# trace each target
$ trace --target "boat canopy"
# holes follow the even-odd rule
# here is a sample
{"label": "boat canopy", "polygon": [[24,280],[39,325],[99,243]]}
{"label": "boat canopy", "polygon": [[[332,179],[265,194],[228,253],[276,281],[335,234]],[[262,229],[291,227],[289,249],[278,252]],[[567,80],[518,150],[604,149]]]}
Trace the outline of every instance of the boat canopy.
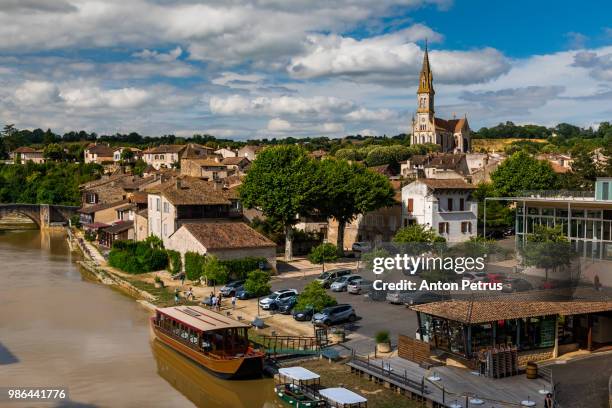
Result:
{"label": "boat canopy", "polygon": [[279,374],[285,377],[290,378],[297,381],[308,381],[318,379],[321,377],[319,375],[307,369],[302,367],[297,366],[295,367],[288,367],[279,369]]}
{"label": "boat canopy", "polygon": [[320,395],[329,400],[337,404],[358,404],[367,402],[367,399],[345,388],[338,387],[336,388],[326,388],[319,391]]}
{"label": "boat canopy", "polygon": [[220,330],[234,328],[249,328],[248,324],[240,322],[213,311],[197,306],[175,306],[177,307],[158,308],[157,312],[170,318],[181,322],[195,329],[203,332],[216,330]]}

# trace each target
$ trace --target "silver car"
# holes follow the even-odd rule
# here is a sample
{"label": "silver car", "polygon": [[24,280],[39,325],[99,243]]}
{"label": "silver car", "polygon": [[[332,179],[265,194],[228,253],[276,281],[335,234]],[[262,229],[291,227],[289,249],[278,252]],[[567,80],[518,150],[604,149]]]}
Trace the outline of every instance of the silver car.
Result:
{"label": "silver car", "polygon": [[365,279],[359,279],[347,285],[347,292],[351,294],[358,294],[367,293],[372,290],[373,282]]}
{"label": "silver car", "polygon": [[337,323],[345,321],[354,322],[357,318],[356,314],[352,306],[347,304],[340,304],[342,305],[333,306],[325,308],[321,312],[314,314],[312,322],[316,325],[323,325],[328,326]]}
{"label": "silver car", "polygon": [[337,292],[346,291],[348,285],[363,278],[359,275],[349,275],[347,276],[343,276],[337,279],[332,283],[331,282],[330,288],[332,291]]}
{"label": "silver car", "polygon": [[386,299],[388,303],[395,304],[403,304],[408,303],[410,299],[413,295],[415,291],[393,291],[395,292],[391,292],[387,293]]}

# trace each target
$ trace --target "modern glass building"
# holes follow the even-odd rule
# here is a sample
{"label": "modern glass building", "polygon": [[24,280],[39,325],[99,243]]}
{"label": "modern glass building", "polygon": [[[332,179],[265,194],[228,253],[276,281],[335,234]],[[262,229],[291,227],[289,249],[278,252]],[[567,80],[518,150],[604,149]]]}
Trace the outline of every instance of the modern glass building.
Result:
{"label": "modern glass building", "polygon": [[612,260],[612,177],[597,179],[595,192],[542,191],[526,192],[524,197],[516,197],[512,199],[516,204],[516,237],[519,242],[525,239],[526,234],[532,233],[535,225],[560,226],[572,243],[573,247],[585,258]]}

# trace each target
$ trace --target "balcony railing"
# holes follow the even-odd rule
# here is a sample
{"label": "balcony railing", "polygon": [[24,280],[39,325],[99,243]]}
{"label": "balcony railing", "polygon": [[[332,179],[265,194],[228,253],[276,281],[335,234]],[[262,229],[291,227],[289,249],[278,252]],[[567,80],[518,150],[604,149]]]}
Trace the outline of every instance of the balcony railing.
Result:
{"label": "balcony railing", "polygon": [[519,196],[523,197],[544,198],[557,198],[561,199],[566,198],[578,199],[587,200],[592,200],[596,197],[594,191],[582,191],[560,190],[527,190],[519,193]]}

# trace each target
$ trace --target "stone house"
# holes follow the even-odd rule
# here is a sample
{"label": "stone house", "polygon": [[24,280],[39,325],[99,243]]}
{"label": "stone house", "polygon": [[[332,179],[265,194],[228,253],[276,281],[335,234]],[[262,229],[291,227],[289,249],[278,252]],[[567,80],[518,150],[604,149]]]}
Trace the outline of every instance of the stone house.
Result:
{"label": "stone house", "polygon": [[242,222],[210,222],[206,223],[185,223],[166,240],[165,247],[180,252],[183,259],[186,252],[194,252],[204,255],[211,254],[222,260],[237,259],[248,257],[260,257],[265,258],[272,269],[276,270],[276,244],[247,225]]}
{"label": "stone house", "polygon": [[181,159],[181,163],[180,174],[183,176],[187,176],[201,178],[207,180],[222,180],[226,178],[233,172],[216,157],[211,158],[199,158],[195,159],[185,158]]}
{"label": "stone house", "polygon": [[444,179],[453,178],[469,180],[470,176],[470,169],[467,162],[466,154],[440,153],[435,153],[424,155],[415,155],[400,166],[400,175],[407,178],[433,178]]}
{"label": "stone house", "polygon": [[141,177],[128,174],[117,174],[109,176],[104,176],[100,179],[80,185],[81,195],[81,203],[82,207],[104,203],[108,203],[130,198],[137,192],[142,191],[144,188],[160,184],[168,178],[161,175],[156,175],[145,177]]}
{"label": "stone house", "polygon": [[23,146],[16,149],[10,154],[10,158],[15,161],[18,158],[22,164],[24,164],[29,161],[39,164],[43,163],[46,161],[43,150],[35,149],[25,146]]}
{"label": "stone house", "polygon": [[148,209],[147,213],[148,225],[148,234],[157,236],[166,243],[169,237],[185,223],[209,222],[219,220],[242,219],[242,212],[236,189],[224,187],[221,183],[191,177],[181,176],[167,183],[148,189]]}
{"label": "stone house", "polygon": [[114,162],[114,153],[116,149],[103,144],[89,144],[84,151],[84,162],[87,163],[106,164]]}
{"label": "stone house", "polygon": [[247,145],[240,148],[237,155],[239,157],[244,157],[251,161],[253,161],[256,159],[257,155],[264,147],[262,146],[251,145]]}
{"label": "stone house", "polygon": [[121,156],[124,150],[128,150],[132,151],[134,155],[132,159],[129,161],[134,162],[138,160],[138,159],[142,158],[142,152],[140,149],[132,147],[119,147],[114,150],[113,155],[113,161],[116,163],[121,161]]}
{"label": "stone house", "polygon": [[107,226],[120,219],[117,210],[130,204],[128,199],[124,199],[118,201],[90,206],[79,209],[78,212],[80,217],[80,221],[84,226],[99,225],[104,224]]}
{"label": "stone house", "polygon": [[223,147],[225,148],[221,148],[214,151],[215,154],[221,156],[223,159],[231,157],[237,157],[237,152],[234,150],[227,148]]}
{"label": "stone house", "polygon": [[161,168],[173,168],[176,164],[180,162],[180,155],[185,149],[187,145],[161,145],[146,149],[143,153],[143,160],[157,170]]}
{"label": "stone house", "polygon": [[250,166],[251,162],[248,158],[244,157],[230,157],[222,159],[221,163],[226,166],[227,166],[228,170],[233,174],[242,174],[246,172]]}
{"label": "stone house", "polygon": [[477,228],[478,203],[471,200],[471,194],[475,187],[459,179],[418,179],[402,188],[402,226],[407,226],[414,223],[431,228],[449,242],[462,242],[476,236]]}

